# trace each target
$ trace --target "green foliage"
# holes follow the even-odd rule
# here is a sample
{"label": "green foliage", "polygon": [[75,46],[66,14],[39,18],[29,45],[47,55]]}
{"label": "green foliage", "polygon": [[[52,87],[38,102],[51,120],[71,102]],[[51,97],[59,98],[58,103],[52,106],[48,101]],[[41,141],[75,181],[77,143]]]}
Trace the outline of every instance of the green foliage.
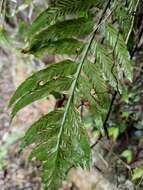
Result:
{"label": "green foliage", "polygon": [[109,136],[113,138],[115,140],[118,138],[119,134],[119,128],[115,127],[111,127],[110,129],[109,127]]}
{"label": "green foliage", "polygon": [[38,16],[38,17],[33,23],[28,32],[28,37],[31,37],[34,33],[35,35],[35,31],[38,32],[42,29],[56,22],[57,18],[59,20],[64,20],[64,17],[68,15],[87,16],[90,8],[93,6],[103,5],[103,1],[95,0],[97,1],[91,0],[88,1],[88,2],[85,0],[77,0],[79,1],[74,0],[70,1],[71,0],[56,0],[53,5],[52,5]]}
{"label": "green foliage", "polygon": [[[77,36],[82,37],[90,33],[93,27],[93,21],[83,17],[80,18],[70,19],[63,21],[58,21],[57,23],[50,26],[42,30],[33,37],[31,37],[31,42],[33,45],[38,42],[42,44],[44,42],[42,41],[47,41],[51,39],[55,40],[58,39],[68,38],[77,37]],[[82,31],[81,29],[82,26]]]}
{"label": "green foliage", "polygon": [[54,91],[57,92],[63,92],[68,91],[70,87],[73,80],[72,76],[76,71],[77,64],[69,60],[65,60],[65,61],[50,65],[49,67],[34,74],[21,84],[11,99],[9,106],[13,106],[12,117],[14,117],[18,111],[27,105],[39,99],[46,97],[48,97],[48,95]]}
{"label": "green foliage", "polygon": [[[97,126],[101,129],[108,113],[112,91],[115,90],[122,92],[122,88],[124,85],[124,79],[132,80],[132,64],[127,47],[128,41],[126,36],[130,36],[130,32],[123,28],[121,29],[127,34],[123,35],[118,28],[120,24],[120,19],[113,23],[111,17],[115,13],[117,4],[119,7],[121,3],[114,3],[114,1],[107,1],[106,5],[104,1],[94,0],[71,0],[56,0],[44,11],[37,17],[30,27],[26,36],[28,46],[21,52],[32,54],[41,57],[46,54],[57,55],[62,55],[64,61],[52,64],[45,69],[37,72],[27,79],[20,85],[11,99],[9,106],[12,107],[12,119],[19,110],[32,103],[40,99],[47,97],[55,92],[66,95],[66,100],[63,108],[58,108],[41,118],[29,128],[24,137],[21,145],[22,149],[34,143],[34,147],[30,155],[30,159],[36,158],[42,162],[42,177],[45,185],[45,189],[57,190],[70,168],[79,166],[84,167],[90,167],[91,153],[87,135],[81,117],[80,112],[77,108],[81,101],[88,101],[88,110],[94,119]],[[108,130],[110,134],[115,140],[118,136],[118,128]],[[97,12],[102,14],[100,19]],[[64,58],[65,55],[69,57],[69,60]],[[97,25],[94,26],[95,20],[97,20]],[[135,10],[136,2],[132,9]],[[116,12],[119,16],[121,13]]]}
{"label": "green foliage", "polygon": [[115,49],[115,55],[117,59],[117,63],[119,66],[121,71],[123,68],[123,71],[127,79],[129,79],[131,82],[133,77],[132,74],[132,63],[130,59],[130,56],[125,43],[125,39],[123,39],[122,35],[118,32],[120,31],[116,29],[113,25],[109,24],[108,24],[105,29],[105,34],[106,32],[105,36],[110,46],[114,49]]}
{"label": "green foliage", "polygon": [[104,76],[109,83],[110,81],[110,85],[114,87],[116,87],[117,83],[116,77],[114,73],[114,69],[113,64],[114,64],[111,54],[109,54],[108,50],[101,44],[100,44],[96,42],[95,42],[94,46],[93,50],[94,49],[97,61],[100,66],[101,69],[102,67],[102,71],[104,74]]}
{"label": "green foliage", "polygon": [[87,77],[81,77],[80,81],[79,82],[79,95],[83,94],[83,98],[88,101],[91,104],[90,109],[91,114],[92,112],[93,117],[98,115],[104,117],[104,116],[108,109],[110,100],[106,82],[103,77],[103,74],[101,73],[101,69],[99,66],[89,62],[86,62],[83,67],[83,71],[86,76]]}
{"label": "green foliage", "polygon": [[76,53],[80,50],[82,44],[83,43],[78,40],[71,38],[66,38],[68,39],[64,39],[53,41],[43,41],[43,45],[41,42],[36,44],[32,44],[28,50],[24,50],[27,54],[28,52],[33,54],[37,56],[38,57],[44,56],[47,52],[50,55],[60,54],[61,55],[66,55],[64,54],[72,55]]}
{"label": "green foliage", "polygon": [[64,126],[62,126],[62,119],[64,116],[64,110],[54,111],[46,115],[34,124],[31,127],[27,132],[23,140],[22,147],[23,148],[35,142],[36,143],[35,148],[31,153],[30,158],[31,159],[34,157],[43,162],[43,171],[44,171],[42,175],[44,183],[46,184],[45,189],[49,187],[56,190],[61,184],[61,179],[65,178],[65,173],[69,170],[71,166],[75,167],[81,165],[82,162],[83,167],[89,167],[90,155],[90,149],[85,130],[81,122],[78,112],[71,106],[66,119]]}
{"label": "green foliage", "polygon": [[126,149],[128,150],[124,150],[121,155],[122,157],[126,159],[127,163],[130,164],[133,160],[133,154],[132,150]]}
{"label": "green foliage", "polygon": [[134,169],[132,177],[133,180],[137,180],[141,178],[142,180],[143,176],[143,166],[139,167],[138,167]]}

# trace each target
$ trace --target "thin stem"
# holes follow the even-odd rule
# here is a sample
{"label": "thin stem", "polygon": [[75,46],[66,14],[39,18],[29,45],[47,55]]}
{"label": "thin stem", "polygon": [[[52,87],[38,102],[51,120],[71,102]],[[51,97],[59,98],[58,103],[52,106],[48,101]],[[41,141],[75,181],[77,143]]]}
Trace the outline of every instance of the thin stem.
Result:
{"label": "thin stem", "polygon": [[109,139],[109,136],[107,127],[107,123],[111,113],[113,105],[114,105],[114,101],[115,101],[117,95],[117,91],[115,91],[112,98],[108,112],[106,118],[104,122],[103,127],[106,133],[107,138]]}
{"label": "thin stem", "polygon": [[[121,157],[114,152],[113,151],[109,153],[113,154],[111,155],[114,155],[116,159],[120,160],[123,165],[130,171],[130,172],[132,176],[132,170],[130,166],[131,165],[129,165],[121,159]],[[106,146],[102,143],[103,148],[109,152],[110,151]]]}

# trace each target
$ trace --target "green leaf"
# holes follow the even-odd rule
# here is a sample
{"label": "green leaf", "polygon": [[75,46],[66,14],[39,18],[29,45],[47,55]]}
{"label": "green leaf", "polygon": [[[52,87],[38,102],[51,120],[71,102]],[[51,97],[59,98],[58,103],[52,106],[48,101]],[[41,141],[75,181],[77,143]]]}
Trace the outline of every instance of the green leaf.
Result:
{"label": "green leaf", "polygon": [[[41,141],[42,138],[43,140],[43,135],[48,139],[50,136],[51,138],[52,133],[55,134],[57,130],[58,133],[57,126],[59,129],[59,122],[61,119],[63,115],[63,110],[55,110],[57,111],[50,112],[50,113],[46,115],[41,118],[30,127],[27,131],[23,139],[21,144],[21,148],[22,150],[27,146],[34,143],[36,140],[37,142]],[[44,131],[46,132],[44,135]]]}
{"label": "green leaf", "polygon": [[96,95],[94,92],[93,83],[92,85],[91,81],[86,78],[87,77],[80,76],[78,83],[78,90],[76,94],[76,101],[79,102],[80,100],[81,99],[88,102],[89,104],[88,108],[90,113],[92,116],[93,117],[97,117],[95,118],[101,117],[102,113],[103,115],[104,116],[107,111],[107,105],[109,102],[107,104],[103,104],[102,100],[104,99],[104,94],[101,93],[99,96],[98,92]]}
{"label": "green leaf", "polygon": [[109,128],[108,132],[109,130],[109,135],[111,138],[112,136],[114,140],[118,140],[117,139],[119,135],[119,128],[115,127],[110,127],[112,128]]}
{"label": "green leaf", "polygon": [[77,65],[78,64],[70,60],[64,60],[64,61],[54,64],[52,64],[45,69],[39,71],[34,74],[25,80],[18,88],[14,94],[10,101],[9,106],[11,106],[18,100],[23,96],[29,93],[36,91],[37,88],[42,86],[40,86],[41,82],[43,85],[47,83],[49,81],[55,78],[63,77],[73,75],[76,71]]}
{"label": "green leaf", "polygon": [[82,0],[71,0],[73,1],[67,0],[57,0],[52,6],[41,13],[35,20],[32,24],[29,29],[28,34],[27,36],[30,37],[34,34],[39,32],[39,31],[43,29],[51,24],[55,23],[55,21],[63,19],[63,16],[68,15],[76,15],[76,17],[82,15],[80,14],[87,16],[89,10],[92,6],[96,6],[103,5],[103,2],[105,1],[93,0],[88,0],[90,1]]}
{"label": "green leaf", "polygon": [[42,118],[34,124],[31,127],[27,132],[23,140],[22,147],[23,148],[28,145],[35,143],[35,147],[31,153],[30,158],[31,159],[34,157],[42,162],[43,168],[42,177],[45,185],[45,189],[53,190],[58,188],[61,184],[61,182],[65,177],[66,172],[72,167],[79,166],[85,167],[89,167],[90,161],[90,149],[88,140],[86,132],[82,125],[79,114],[76,110],[71,107],[68,113],[68,116],[62,130],[62,135],[60,135],[62,126],[61,123],[64,112],[63,110],[51,112]]}
{"label": "green leaf", "polygon": [[110,84],[112,86],[115,88],[117,87],[117,78],[118,78],[116,73],[115,71],[115,67],[113,67],[113,60],[111,54],[109,54],[108,50],[102,45],[100,43],[96,42],[94,42],[91,50],[96,57],[96,59],[97,63],[95,64],[98,64],[101,70],[104,74],[104,76],[103,76],[105,80],[107,80]]}
{"label": "green leaf", "polygon": [[64,93],[64,92],[69,90],[73,81],[73,79],[72,78],[64,77],[65,78],[60,78],[57,80],[51,80],[46,83],[42,85],[37,86],[37,88],[32,91],[30,91],[26,94],[20,97],[15,103],[13,107],[11,115],[12,115],[12,119],[16,114],[17,112],[29,104],[37,100],[47,97],[54,91],[56,92],[60,92]]}
{"label": "green leaf", "polygon": [[[116,9],[114,13],[115,15],[115,17],[117,17],[119,25],[123,32],[122,33],[124,40],[126,40],[128,34],[131,26],[132,24],[132,18],[133,20],[132,14],[130,17],[129,15],[129,11],[130,13],[135,11],[134,10],[135,5],[130,5],[133,3],[129,3],[129,5],[128,6],[124,6],[125,2],[120,2],[120,4]],[[133,2],[132,0],[129,2]]]}
{"label": "green leaf", "polygon": [[83,70],[84,72],[88,77],[90,81],[93,85],[93,87],[97,90],[97,94],[99,91],[99,93],[103,93],[107,92],[107,86],[106,82],[103,77],[103,74],[101,70],[99,65],[98,64],[94,64],[89,62],[86,62],[86,64],[84,64]]}
{"label": "green leaf", "polygon": [[55,24],[51,25],[40,31],[40,32],[35,35],[33,35],[30,41],[31,41],[31,46],[36,46],[36,44],[43,43],[46,41],[51,40],[49,39],[54,40],[68,38],[78,37],[82,37],[88,34],[92,31],[93,27],[93,21],[85,18],[74,18],[76,19],[71,19],[63,21],[56,22]]}
{"label": "green leaf", "polygon": [[66,38],[68,39],[63,39],[54,41],[48,40],[50,41],[39,41],[39,42],[35,44],[31,44],[29,48],[23,50],[24,53],[30,53],[36,56],[40,57],[46,55],[44,54],[57,55],[73,55],[78,53],[81,52],[81,49],[84,43],[76,39],[72,38]]}
{"label": "green leaf", "polygon": [[114,50],[115,48],[116,59],[117,57],[118,64],[120,67],[120,71],[122,68],[125,75],[128,80],[132,81],[133,76],[133,72],[132,61],[131,61],[129,53],[127,47],[125,43],[125,41],[122,36],[119,32],[120,31],[111,24],[107,24],[105,27],[105,36],[110,45]]}
{"label": "green leaf", "polygon": [[47,27],[47,23],[49,26],[49,24],[52,20],[54,21],[56,17],[56,9],[48,9],[50,8],[47,9],[40,14],[31,25],[29,28],[29,29],[26,35],[29,37],[30,37],[37,32],[41,30],[39,29],[43,29],[46,25]]}
{"label": "green leaf", "polygon": [[95,64],[88,62],[87,61],[83,68],[84,73],[86,74],[89,79],[89,83],[91,83],[93,85],[91,90],[94,89],[95,96],[99,98],[100,104],[103,108],[108,109],[110,100],[109,97],[109,95],[106,80],[105,82],[104,76],[99,65],[97,64]]}
{"label": "green leaf", "polygon": [[130,150],[126,150],[122,152],[121,156],[126,159],[127,163],[130,164],[132,162],[133,158],[133,152]]}
{"label": "green leaf", "polygon": [[79,13],[81,11],[88,11],[91,7],[92,6],[98,6],[102,4],[104,2],[101,0],[102,1],[96,0],[89,0],[88,2],[85,0],[71,0],[73,1],[69,0],[57,0],[55,4],[52,6],[55,6],[59,9],[57,10],[62,10],[62,14],[66,14],[64,13],[68,14]]}
{"label": "green leaf", "polygon": [[143,166],[141,166],[133,170],[133,172],[132,179],[135,180],[139,179],[143,177]]}
{"label": "green leaf", "polygon": [[92,96],[91,94],[92,84],[85,78],[81,76],[80,77],[78,83],[78,90],[76,94],[76,101],[79,102],[81,100],[88,101],[90,105],[89,106],[89,110],[92,115],[96,115],[96,116],[100,114],[101,114],[99,110],[100,110],[97,101],[95,101],[95,100]]}

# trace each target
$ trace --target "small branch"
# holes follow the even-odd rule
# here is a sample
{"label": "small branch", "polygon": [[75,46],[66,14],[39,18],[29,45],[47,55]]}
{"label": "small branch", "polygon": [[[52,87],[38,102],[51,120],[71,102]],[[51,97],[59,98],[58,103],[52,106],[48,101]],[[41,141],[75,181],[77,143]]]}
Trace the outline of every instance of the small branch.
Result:
{"label": "small branch", "polygon": [[106,116],[106,118],[104,122],[103,127],[106,133],[107,138],[109,139],[108,129],[107,128],[107,123],[109,119],[112,109],[113,105],[114,105],[114,101],[115,101],[117,95],[117,91],[115,91],[112,97],[112,98],[108,112]]}
{"label": "small branch", "polygon": [[90,148],[93,149],[99,142],[102,138],[102,135],[100,135],[96,141],[96,142],[91,145]]}
{"label": "small branch", "polygon": [[[112,150],[111,154],[115,156],[116,159],[120,160],[123,165],[130,171],[131,175],[132,175],[132,170],[130,166],[131,165],[129,165],[121,159],[121,157],[114,152]],[[102,144],[104,149],[109,152],[110,150]]]}
{"label": "small branch", "polygon": [[85,101],[81,100],[81,104],[80,115],[81,119],[83,119],[83,113],[84,109],[83,111],[84,102]]}

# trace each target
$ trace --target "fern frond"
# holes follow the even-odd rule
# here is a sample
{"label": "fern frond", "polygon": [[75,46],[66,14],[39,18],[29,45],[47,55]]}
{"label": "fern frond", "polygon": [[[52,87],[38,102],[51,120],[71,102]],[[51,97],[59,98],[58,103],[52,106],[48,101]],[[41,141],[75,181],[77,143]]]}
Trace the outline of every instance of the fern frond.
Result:
{"label": "fern frond", "polygon": [[107,92],[107,86],[106,82],[103,77],[103,73],[102,73],[99,65],[97,64],[92,63],[90,62],[86,62],[86,63],[83,68],[83,71],[87,76],[93,85],[93,89],[94,88],[98,91],[96,92],[102,93]]}
{"label": "fern frond", "polygon": [[106,110],[108,110],[110,100],[109,96],[108,87],[106,82],[104,78],[104,76],[99,65],[88,62],[84,65],[83,70],[84,72],[87,76],[89,80],[89,83],[92,84],[92,88],[90,90],[94,89],[94,96],[98,99],[97,102],[100,102],[100,106]]}
{"label": "fern frond", "polygon": [[[25,81],[17,90],[11,100],[9,105],[13,107],[12,114],[13,118],[18,111],[33,102],[42,98],[46,98],[50,94],[57,92],[66,94],[66,99],[64,103],[64,107],[60,109],[56,109],[52,112],[44,116],[30,127],[23,139],[22,149],[32,144],[35,146],[31,153],[30,158],[40,160],[42,165],[42,176],[45,186],[45,190],[57,190],[65,176],[66,172],[72,167],[77,166],[89,166],[90,158],[90,148],[86,132],[84,128],[78,111],[76,107],[82,99],[89,102],[89,111],[93,117],[100,121],[100,125],[106,120],[105,114],[109,113],[110,96],[108,92],[108,86],[114,88],[117,95],[117,87],[120,80],[118,71],[118,67],[122,69],[126,77],[131,80],[132,76],[132,67],[127,47],[120,33],[118,40],[118,31],[115,27],[116,23],[112,25],[108,24],[104,27],[107,18],[106,16],[108,8],[112,15],[111,7],[114,8],[114,1],[108,0],[106,6],[102,0],[56,0],[49,8],[40,14],[30,27],[27,37],[29,45],[28,48],[23,50],[23,53],[30,53],[39,57],[45,54],[60,55],[66,55],[69,57],[76,58],[76,62],[68,60],[63,61],[56,64],[52,64],[47,68],[34,74]],[[101,13],[96,14],[97,6],[104,7]],[[99,29],[103,24],[104,34]],[[98,33],[100,37],[97,42],[96,36]],[[93,25],[97,20],[97,26]],[[96,63],[92,64],[94,58]],[[105,132],[107,132],[104,125]],[[107,17],[110,19],[110,15]]]}
{"label": "fern frond", "polygon": [[57,19],[59,20],[62,19],[63,16],[68,15],[75,15],[79,16],[81,15],[87,17],[88,12],[89,10],[92,6],[96,6],[103,5],[103,2],[105,1],[93,0],[88,0],[90,1],[82,0],[62,0],[59,0],[55,1],[54,5],[49,8],[41,13],[32,24],[29,29],[28,33],[28,37],[30,37],[34,34],[38,32],[42,29],[43,29],[52,23],[56,23],[55,22]]}
{"label": "fern frond", "polygon": [[92,31],[93,27],[93,21],[86,18],[77,18],[73,19],[69,19],[64,21],[57,22],[54,24],[42,30],[37,34],[33,35],[30,41],[31,41],[32,46],[34,46],[34,44],[39,44],[39,42],[42,42],[50,40],[55,40],[67,38],[71,38],[76,37],[76,38],[80,37],[84,37],[84,36],[89,34]]}
{"label": "fern frond", "polygon": [[[130,14],[135,13],[136,13],[140,2],[140,0],[131,0],[130,3],[129,9],[130,13]],[[131,34],[134,29],[134,26],[135,18],[133,14],[131,18],[131,23],[129,31],[127,34],[126,40],[126,44],[128,44],[130,37]]]}
{"label": "fern frond", "polygon": [[[78,88],[75,99],[77,103],[79,103],[81,99],[83,102],[87,102],[87,106],[84,108],[89,110],[89,113],[95,121],[100,119],[101,121],[102,119],[102,124],[100,125],[101,129],[103,127],[103,123],[105,119],[105,117],[107,113],[108,107],[109,109],[109,104],[110,100],[107,93],[103,94],[105,93],[97,94],[99,93],[94,93],[93,85],[90,80],[86,79],[88,78],[84,76],[80,76]],[[108,102],[105,103],[106,100],[107,102],[107,96],[108,98]],[[105,96],[106,97],[105,99],[103,97]],[[102,101],[103,99],[104,99],[104,101]]]}
{"label": "fern frond", "polygon": [[[55,134],[57,131],[57,127],[53,127],[52,131],[51,128],[53,124],[55,125],[58,124],[60,119],[61,119],[63,115],[63,111],[61,110],[57,110],[53,112],[50,112],[50,113],[46,115],[41,118],[30,127],[27,131],[25,135],[22,140],[21,147],[20,145],[21,149],[22,150],[31,144],[34,144],[32,143],[37,142],[41,140],[41,133],[47,130],[50,132],[48,133],[47,134],[47,139],[51,136],[51,132],[53,132],[55,128]],[[54,117],[54,121],[53,119]],[[43,139],[43,136],[42,137]]]}
{"label": "fern frond", "polygon": [[89,0],[88,2],[85,0],[56,0],[54,5],[52,5],[58,8],[58,10],[61,10],[61,14],[71,14],[75,13],[74,14],[78,12],[79,13],[80,11],[84,11],[85,12],[89,10],[92,6],[97,6],[102,5],[103,1],[101,0],[102,1],[98,0]]}
{"label": "fern frond", "polygon": [[18,100],[23,96],[29,93],[35,91],[38,87],[42,87],[40,85],[41,82],[43,86],[44,85],[48,82],[52,80],[56,79],[60,77],[72,76],[76,71],[77,67],[77,63],[74,62],[70,60],[64,60],[64,61],[53,64],[52,64],[45,69],[41,70],[37,72],[31,76],[25,81],[20,85],[12,97],[9,103],[9,107],[11,106]]}
{"label": "fern frond", "polygon": [[[14,117],[19,110],[23,108],[27,105],[35,101],[43,98],[48,97],[48,95],[54,91],[55,92],[60,92],[65,93],[65,91],[68,91],[73,81],[74,77],[70,77],[76,72],[77,64],[69,60],[67,60],[62,62],[51,65],[47,68],[38,72],[30,77],[23,83],[22,83],[13,96],[10,101],[9,106],[13,106],[12,113],[12,118]],[[62,70],[64,67],[64,71]]]}
{"label": "fern frond", "polygon": [[54,41],[50,41],[52,40],[41,42],[43,41],[37,41],[39,42],[35,44],[31,44],[29,48],[24,50],[22,50],[26,53],[30,53],[38,57],[41,57],[48,53],[50,55],[74,55],[80,52],[84,43],[83,42],[73,38],[66,38],[68,39],[63,39]]}
{"label": "fern frond", "polygon": [[[42,162],[43,171],[42,175],[44,182],[45,186],[45,190],[49,189],[50,190],[57,190],[60,185],[61,185],[61,181],[65,178],[65,173],[72,167],[80,166],[85,167],[89,167],[90,155],[90,149],[85,129],[83,127],[80,120],[79,114],[72,106],[69,111],[68,116],[65,122],[64,127],[62,130],[62,136],[58,134],[60,134],[62,118],[64,115],[64,110],[59,111],[55,111],[50,113],[42,118],[34,124],[31,127],[27,132],[23,140],[22,147],[29,145],[36,142],[35,147],[30,156],[31,160],[34,157]],[[47,159],[48,156],[48,161]]]}
{"label": "fern frond", "polygon": [[132,0],[127,2],[123,1],[119,2],[117,7],[114,13],[116,18],[117,18],[117,21],[122,31],[122,34],[125,41],[128,41],[130,36],[130,30],[131,32],[133,28],[134,19],[134,15],[133,15],[136,11],[137,6],[139,2],[138,0]]}
{"label": "fern frond", "polygon": [[89,105],[89,110],[93,117],[95,118],[102,117],[103,121],[106,113],[109,107],[110,98],[109,96],[108,89],[107,85],[100,68],[97,64],[89,63],[91,62],[86,62],[83,67],[83,74],[84,75],[80,76],[78,90],[77,96],[83,96],[78,99],[81,99],[85,101],[88,101]]}
{"label": "fern frond", "polygon": [[52,22],[53,24],[56,18],[56,9],[52,9],[48,8],[49,9],[44,10],[33,22],[29,28],[29,29],[26,35],[28,38],[32,37],[32,35],[38,32],[42,29],[44,28]]}
{"label": "fern frond", "polygon": [[119,5],[121,6],[118,6],[115,13],[116,18],[117,16],[118,22],[120,26],[124,32],[123,33],[124,41],[126,38],[126,36],[129,30],[131,24],[131,20],[129,16],[129,13],[126,7],[123,6],[123,2],[122,4]]}
{"label": "fern frond", "polygon": [[100,65],[100,69],[101,67],[103,74],[104,72],[104,76],[102,76],[106,79],[105,80],[109,81],[110,85],[114,87],[115,89],[117,86],[117,82],[116,77],[118,78],[115,71],[115,68],[113,68],[113,64],[114,64],[112,56],[108,49],[105,48],[104,45],[101,44],[95,41],[93,44],[92,49],[93,55],[97,56],[96,57],[97,64],[96,62],[96,64]]}
{"label": "fern frond", "polygon": [[57,79],[59,80],[54,79],[49,81],[43,85],[39,85],[37,88],[32,91],[28,91],[28,93],[20,97],[15,103],[12,110],[12,119],[16,114],[17,112],[23,108],[31,103],[40,99],[42,99],[49,96],[53,91],[56,92],[64,93],[68,91],[70,88],[73,81],[73,78],[66,77],[62,78],[64,77],[60,78]]}
{"label": "fern frond", "polygon": [[125,41],[122,36],[119,32],[118,29],[116,29],[113,25],[109,24],[107,24],[105,28],[105,36],[107,40],[110,45],[114,49],[115,53],[118,63],[123,70],[123,71],[125,75],[128,80],[132,81],[133,76],[132,63],[127,47],[125,43]]}

